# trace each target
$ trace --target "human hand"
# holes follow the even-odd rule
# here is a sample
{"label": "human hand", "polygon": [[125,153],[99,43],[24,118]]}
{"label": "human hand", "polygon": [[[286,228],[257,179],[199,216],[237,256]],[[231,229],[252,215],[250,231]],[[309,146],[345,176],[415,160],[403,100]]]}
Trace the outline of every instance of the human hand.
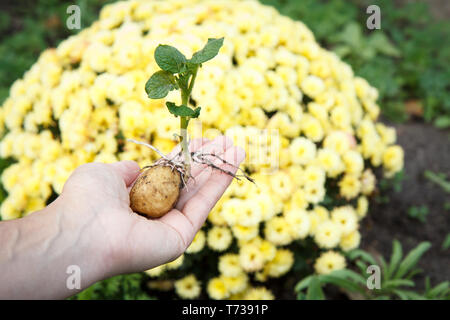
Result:
{"label": "human hand", "polygon": [[[91,252],[98,252],[101,258],[95,260],[102,265],[97,267],[104,271],[103,277],[124,273],[143,271],[173,260],[185,251],[204,222],[208,214],[222,195],[232,180],[231,176],[194,163],[191,172],[194,179],[189,181],[187,188],[183,189],[176,207],[161,218],[151,220],[137,214],[130,209],[129,192],[132,184],[139,174],[139,166],[134,161],[123,161],[112,164],[88,163],[77,168],[67,181],[60,197],[56,200],[65,208],[62,213],[69,225],[76,229],[81,241],[92,244],[93,248]],[[233,147],[231,139],[221,136],[212,141],[204,139],[193,140],[190,145],[191,152],[201,148],[206,153],[214,153],[238,167],[246,155],[241,148]],[[215,161],[216,166],[235,173],[235,167]],[[174,149],[173,154],[179,151]]]}

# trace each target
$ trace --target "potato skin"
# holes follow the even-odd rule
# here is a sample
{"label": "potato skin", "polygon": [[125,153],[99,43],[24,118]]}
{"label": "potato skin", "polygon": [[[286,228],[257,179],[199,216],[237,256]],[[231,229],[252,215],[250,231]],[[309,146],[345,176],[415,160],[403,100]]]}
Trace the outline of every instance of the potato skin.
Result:
{"label": "potato skin", "polygon": [[145,170],[137,179],[130,192],[130,207],[135,212],[145,215],[150,218],[159,218],[171,210],[175,205],[178,200],[182,183],[180,174],[177,170],[173,170],[167,166],[155,166]]}

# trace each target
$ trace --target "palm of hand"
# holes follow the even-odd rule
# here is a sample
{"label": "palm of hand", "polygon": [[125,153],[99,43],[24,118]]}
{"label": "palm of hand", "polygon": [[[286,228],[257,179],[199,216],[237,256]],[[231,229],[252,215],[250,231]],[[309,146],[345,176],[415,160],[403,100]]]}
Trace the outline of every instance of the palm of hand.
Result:
{"label": "palm of hand", "polygon": [[[79,167],[68,180],[63,190],[62,197],[68,199],[69,209],[65,211],[68,220],[78,227],[82,236],[93,242],[103,256],[106,263],[114,266],[112,273],[121,273],[142,271],[170,261],[182,254],[192,241],[196,233],[201,227],[210,211],[231,182],[232,176],[194,164],[191,173],[194,178],[188,182],[188,186],[182,190],[177,206],[160,219],[150,220],[131,211],[129,204],[129,190],[139,173],[139,166],[134,162],[120,162],[113,164],[90,163]],[[201,140],[192,140],[190,147],[191,151],[196,151],[201,148],[206,153],[215,153],[237,167],[246,155],[242,149],[232,146],[232,142],[227,138],[222,136],[213,141]],[[235,172],[236,168],[222,163],[215,163],[224,169]]]}

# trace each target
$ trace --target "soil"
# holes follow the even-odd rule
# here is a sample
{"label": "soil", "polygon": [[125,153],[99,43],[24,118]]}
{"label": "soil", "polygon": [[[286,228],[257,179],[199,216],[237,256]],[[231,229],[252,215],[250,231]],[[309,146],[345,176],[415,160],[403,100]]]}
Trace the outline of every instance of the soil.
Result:
{"label": "soil", "polygon": [[[433,286],[443,281],[450,280],[450,249],[442,250],[442,244],[446,236],[450,231],[450,211],[444,208],[445,203],[450,203],[450,194],[446,193],[442,188],[424,177],[425,169],[438,173],[446,173],[450,178],[450,130],[439,130],[432,126],[422,122],[412,121],[402,124],[394,124],[383,121],[397,130],[398,143],[404,148],[405,156],[404,178],[401,183],[402,187],[400,192],[389,191],[389,203],[379,203],[371,201],[368,215],[362,221],[360,229],[362,236],[360,248],[376,255],[382,255],[386,260],[390,259],[393,239],[398,239],[402,245],[404,257],[413,248],[423,241],[429,241],[432,245],[419,261],[418,267],[424,271],[413,278],[416,284],[413,290],[423,294],[425,278],[428,275]],[[300,280],[298,276],[291,272],[281,279],[276,279],[268,285],[278,299],[295,299],[294,286]],[[425,224],[408,216],[408,209],[413,206],[426,206],[429,210]],[[349,299],[349,297],[334,286],[328,286],[324,288],[327,299],[334,300]]]}
{"label": "soil", "polygon": [[[442,188],[424,177],[424,170],[444,173],[450,176],[450,130],[439,130],[429,125],[417,122],[408,122],[410,123],[393,125],[397,128],[398,143],[405,149],[405,175],[400,192],[393,192],[389,195],[390,201],[385,204],[375,204],[370,207],[370,212],[361,225],[362,239],[361,248],[373,252],[380,253],[385,259],[390,257],[393,239],[398,239],[402,244],[404,254],[423,241],[429,241],[433,245],[424,255],[418,265],[424,272],[416,277],[416,287],[419,291],[423,289],[425,276],[429,276],[432,285],[450,279],[450,249],[442,250],[442,244],[446,236],[450,231],[450,211],[444,208],[445,204],[450,202],[450,194],[446,193]],[[407,211],[412,206],[424,206],[428,207],[429,212],[424,223],[409,217]]]}

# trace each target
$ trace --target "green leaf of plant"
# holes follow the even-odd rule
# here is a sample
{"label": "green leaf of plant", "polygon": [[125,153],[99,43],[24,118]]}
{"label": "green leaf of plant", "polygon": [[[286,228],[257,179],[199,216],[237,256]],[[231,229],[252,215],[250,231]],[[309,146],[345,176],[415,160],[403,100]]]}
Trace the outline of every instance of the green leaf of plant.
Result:
{"label": "green leaf of plant", "polygon": [[394,279],[392,280],[391,280],[383,282],[382,288],[385,289],[390,289],[399,287],[404,286],[408,286],[412,287],[415,285],[413,281],[405,279]]}
{"label": "green leaf of plant", "polygon": [[446,237],[442,244],[442,250],[446,250],[450,248],[450,234],[449,232],[446,236]]}
{"label": "green leaf of plant", "polygon": [[388,56],[395,57],[399,57],[401,54],[399,50],[393,45],[384,33],[380,32],[376,32],[370,37],[368,41],[368,45],[374,48],[379,52]]}
{"label": "green leaf of plant", "polygon": [[421,242],[417,247],[410,251],[408,255],[405,258],[400,264],[396,273],[394,277],[396,279],[398,279],[402,277],[410,270],[415,266],[423,254],[431,247],[431,243],[429,242]]}
{"label": "green leaf of plant", "polygon": [[401,244],[396,238],[393,242],[392,251],[390,262],[390,263],[385,273],[385,279],[389,279],[396,269],[402,258],[403,253],[402,252],[402,248]]}
{"label": "green leaf of plant", "polygon": [[413,268],[410,272],[409,271],[405,277],[404,275],[404,279],[408,279],[409,280],[413,278],[414,276],[423,272],[423,270],[419,268],[415,268],[414,270]]}
{"label": "green leaf of plant", "polygon": [[160,99],[166,97],[169,91],[176,89],[177,85],[172,74],[169,72],[162,70],[153,74],[147,82],[145,88],[147,94],[149,98],[154,99]]}
{"label": "green leaf of plant", "polygon": [[172,102],[166,102],[166,105],[170,113],[171,113],[176,116],[193,118],[197,118],[198,117],[200,113],[201,107],[195,108],[197,109],[192,109],[184,105],[178,106],[177,106]]}
{"label": "green leaf of plant", "polygon": [[448,281],[446,281],[439,284],[427,292],[427,297],[431,298],[432,299],[449,293],[449,288],[450,282]]}
{"label": "green leaf of plant", "polygon": [[194,64],[201,64],[215,57],[218,53],[223,44],[224,38],[217,39],[209,38],[207,43],[204,48],[197,52],[193,54],[192,58],[188,61]]}
{"label": "green leaf of plant", "polygon": [[450,193],[450,182],[441,176],[440,175],[428,170],[427,169],[424,173],[424,176],[431,181],[439,185],[442,189],[448,193]]}
{"label": "green leaf of plant", "polygon": [[352,292],[357,292],[364,293],[364,288],[359,286],[359,285],[344,277],[340,275],[337,276],[332,273],[331,274],[325,275],[321,275],[320,274],[319,279],[322,284],[329,283]]}
{"label": "green leaf of plant", "polygon": [[368,253],[360,249],[355,249],[351,251],[347,255],[350,260],[354,260],[358,258],[362,258],[360,259],[374,265],[377,264],[376,260]]}
{"label": "green leaf of plant", "polygon": [[387,264],[383,256],[380,255],[379,258],[381,266],[381,270],[384,270],[381,272],[385,272],[387,269]]}
{"label": "green leaf of plant", "polygon": [[437,117],[434,122],[434,124],[437,128],[442,129],[446,129],[450,127],[450,115],[443,115],[438,117]]}
{"label": "green leaf of plant", "polygon": [[171,73],[177,73],[184,72],[186,68],[186,57],[179,51],[175,48],[171,46],[167,45],[159,45],[156,49],[154,54],[156,62],[161,69],[167,71]]}
{"label": "green leaf of plant", "polygon": [[193,74],[195,71],[199,66],[199,64],[192,63],[191,61],[188,61],[186,64],[188,70],[190,74]]}
{"label": "green leaf of plant", "polygon": [[342,269],[340,270],[336,270],[329,274],[332,275],[332,276],[344,279],[350,279],[354,282],[366,286],[366,278],[360,274],[357,273],[352,270],[348,269]]}
{"label": "green leaf of plant", "polygon": [[398,296],[399,296],[401,300],[423,300],[426,299],[422,296],[412,291],[406,290],[394,289],[392,292]]}
{"label": "green leaf of plant", "polygon": [[364,262],[361,260],[357,260],[355,263],[359,269],[360,269],[361,273],[366,273],[367,271],[368,265]]}
{"label": "green leaf of plant", "polygon": [[325,298],[323,291],[322,291],[320,282],[317,276],[313,276],[308,287],[306,299],[309,300],[324,300]]}
{"label": "green leaf of plant", "polygon": [[309,276],[303,279],[299,282],[297,284],[294,289],[297,293],[298,292],[308,287],[310,283],[313,276]]}

